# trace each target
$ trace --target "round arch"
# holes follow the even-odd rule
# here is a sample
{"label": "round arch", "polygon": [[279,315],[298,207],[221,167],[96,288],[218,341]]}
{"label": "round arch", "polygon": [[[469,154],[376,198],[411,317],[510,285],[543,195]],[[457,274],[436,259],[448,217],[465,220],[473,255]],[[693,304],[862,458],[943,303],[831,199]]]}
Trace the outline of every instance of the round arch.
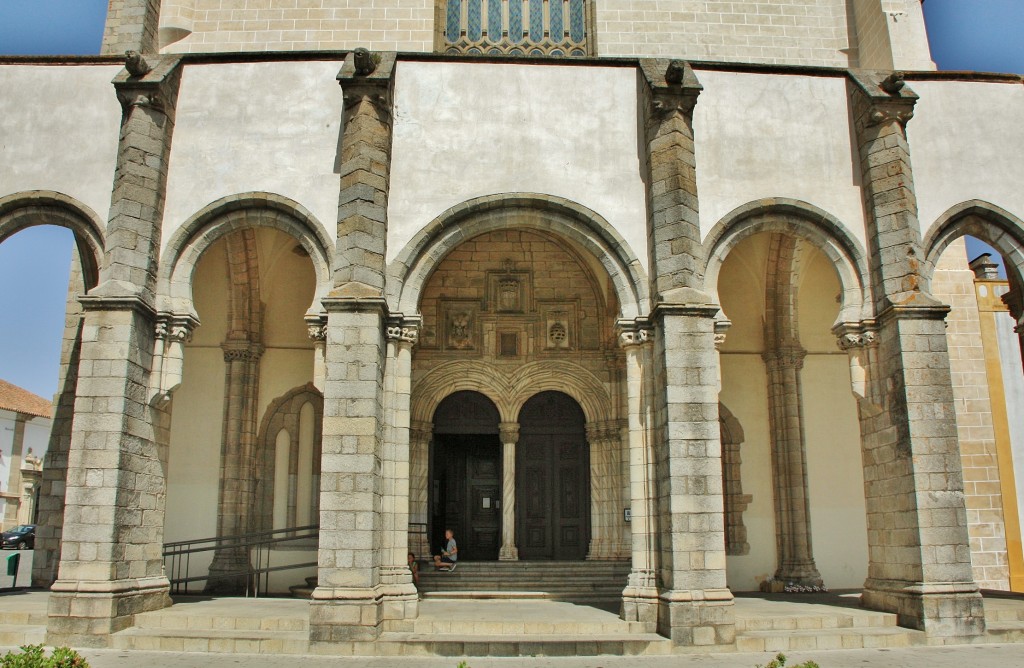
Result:
{"label": "round arch", "polygon": [[612,401],[602,381],[585,369],[570,362],[554,360],[527,363],[508,372],[476,360],[459,360],[438,365],[415,383],[412,393],[411,420],[430,423],[438,406],[447,397],[457,391],[475,391],[487,397],[497,408],[502,422],[516,422],[523,405],[534,395],[544,391],[559,391],[573,398],[581,407],[588,423],[604,421],[612,417]]}
{"label": "round arch", "polygon": [[611,279],[620,306],[622,318],[634,318],[649,311],[647,279],[640,262],[624,240],[607,221],[595,212],[569,200],[553,196],[529,193],[506,193],[475,198],[448,209],[417,233],[388,266],[387,299],[392,308],[399,312],[412,313],[417,310],[421,290],[436,267],[451,250],[468,239],[495,230],[513,228],[540,230],[562,236],[575,242],[596,257]]}
{"label": "round arch", "polygon": [[929,285],[936,263],[950,243],[962,236],[970,235],[986,242],[1001,254],[1013,283],[1024,289],[1024,221],[998,206],[982,200],[971,200],[955,205],[942,214],[930,228],[923,245],[925,249],[925,261],[921,272]]}
{"label": "round arch", "polygon": [[333,244],[325,233],[323,225],[306,209],[291,199],[270,193],[250,192],[226,197],[209,204],[186,221],[172,236],[163,253],[159,278],[161,301],[160,310],[196,317],[192,296],[192,281],[195,268],[202,254],[215,242],[228,233],[247,227],[267,227],[279,230],[293,237],[308,254],[313,264],[317,285],[313,301],[307,312],[316,313],[321,312],[320,301],[331,287],[331,260]]}
{"label": "round arch", "polygon": [[21,230],[40,225],[54,225],[70,229],[74,235],[82,267],[85,286],[87,290],[97,286],[99,278],[99,271],[104,254],[103,225],[96,213],[82,203],[71,197],[55,191],[34,190],[16,193],[0,198],[0,243]]}
{"label": "round arch", "polygon": [[704,290],[718,302],[718,284],[721,267],[728,254],[744,239],[763,232],[780,232],[804,239],[826,254],[833,263],[842,286],[841,305],[836,324],[859,322],[868,316],[871,305],[869,273],[865,251],[840,221],[823,210],[803,201],[783,198],[776,198],[748,203],[739,207],[728,214],[712,228],[705,241],[706,255],[704,279]]}

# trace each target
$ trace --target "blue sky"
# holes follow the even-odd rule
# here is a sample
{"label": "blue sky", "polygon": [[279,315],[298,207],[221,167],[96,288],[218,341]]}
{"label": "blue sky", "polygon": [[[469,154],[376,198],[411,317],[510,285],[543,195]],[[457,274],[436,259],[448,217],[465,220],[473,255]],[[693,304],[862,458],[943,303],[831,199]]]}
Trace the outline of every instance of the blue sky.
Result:
{"label": "blue sky", "polygon": [[[56,391],[69,261],[72,239],[68,231],[47,226],[29,229],[0,244],[0,370],[0,377],[48,398]],[[1012,72],[1024,75],[1024,42],[1020,31],[1024,24],[1024,0],[926,0],[924,7],[933,56],[940,69]],[[45,54],[94,54],[99,50],[106,11],[106,0],[0,0],[0,54],[40,55]],[[984,252],[978,244],[969,244],[971,257]]]}

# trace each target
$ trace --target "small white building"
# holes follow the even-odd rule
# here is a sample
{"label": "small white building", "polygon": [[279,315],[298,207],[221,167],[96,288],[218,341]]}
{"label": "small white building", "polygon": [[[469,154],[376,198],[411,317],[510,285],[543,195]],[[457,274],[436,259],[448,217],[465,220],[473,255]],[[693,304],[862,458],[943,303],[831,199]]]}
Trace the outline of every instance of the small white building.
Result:
{"label": "small white building", "polygon": [[51,402],[22,388],[0,379],[0,504],[0,529],[7,530],[17,525],[34,523],[36,503],[43,457],[46,452],[53,422],[52,417],[53,408]]}

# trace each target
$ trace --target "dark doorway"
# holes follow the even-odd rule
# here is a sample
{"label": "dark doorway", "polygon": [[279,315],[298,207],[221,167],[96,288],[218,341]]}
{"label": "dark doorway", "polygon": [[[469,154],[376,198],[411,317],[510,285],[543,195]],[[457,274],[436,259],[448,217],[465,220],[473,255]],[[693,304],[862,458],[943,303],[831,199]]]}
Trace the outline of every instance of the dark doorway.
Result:
{"label": "dark doorway", "polygon": [[438,553],[444,543],[444,529],[452,528],[459,546],[459,560],[481,561],[498,559],[501,536],[501,446],[498,434],[499,414],[492,402],[483,395],[475,392],[464,391],[451,394],[435,410],[431,468],[430,504],[431,510],[430,524],[431,552]]}
{"label": "dark doorway", "polygon": [[524,405],[519,417],[520,433],[516,451],[517,468],[516,473],[517,544],[520,560],[581,560],[585,558],[590,537],[589,454],[585,433],[585,417],[577,402],[563,393],[550,391],[537,394]]}

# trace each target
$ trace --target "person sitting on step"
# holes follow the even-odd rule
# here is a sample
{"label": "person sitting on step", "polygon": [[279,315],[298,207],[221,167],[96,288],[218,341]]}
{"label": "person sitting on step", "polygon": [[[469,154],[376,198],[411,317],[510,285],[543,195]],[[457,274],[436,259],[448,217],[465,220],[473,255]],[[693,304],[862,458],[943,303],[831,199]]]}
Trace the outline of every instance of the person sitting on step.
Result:
{"label": "person sitting on step", "polygon": [[455,570],[456,566],[458,549],[453,530],[449,528],[445,530],[446,545],[442,550],[440,555],[434,555],[434,561],[436,569],[450,572]]}

